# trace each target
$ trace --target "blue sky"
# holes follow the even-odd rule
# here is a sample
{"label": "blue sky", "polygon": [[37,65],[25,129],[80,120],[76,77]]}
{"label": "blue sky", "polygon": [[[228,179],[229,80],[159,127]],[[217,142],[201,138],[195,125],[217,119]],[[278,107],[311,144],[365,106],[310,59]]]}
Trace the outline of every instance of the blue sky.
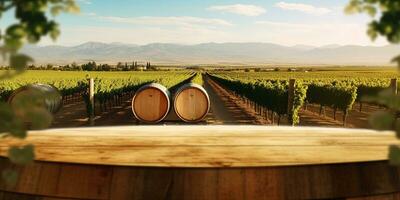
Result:
{"label": "blue sky", "polygon": [[[114,42],[132,43],[136,44],[163,43],[193,44],[211,42],[266,42],[287,45],[295,45],[299,44],[320,46],[330,44],[381,45],[386,44],[383,39],[373,42],[366,36],[366,25],[369,19],[367,15],[345,15],[343,10],[348,0],[255,0],[220,0],[216,1],[206,0],[91,0],[77,0],[81,8],[81,13],[77,15],[64,14],[58,17],[62,25],[62,34],[55,44],[66,45],[75,45],[90,41],[103,42],[109,43]],[[45,39],[41,45],[54,44],[50,40]]]}

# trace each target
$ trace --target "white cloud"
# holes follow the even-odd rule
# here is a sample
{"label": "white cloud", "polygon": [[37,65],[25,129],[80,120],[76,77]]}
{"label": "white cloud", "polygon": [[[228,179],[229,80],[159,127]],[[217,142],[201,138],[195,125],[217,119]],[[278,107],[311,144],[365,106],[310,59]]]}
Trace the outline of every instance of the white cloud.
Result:
{"label": "white cloud", "polygon": [[266,10],[262,7],[254,5],[236,4],[232,5],[228,5],[212,6],[207,9],[209,10],[216,11],[220,11],[225,12],[232,13],[240,15],[249,16],[258,16],[262,14],[266,13]]}
{"label": "white cloud", "polygon": [[317,7],[312,5],[306,4],[294,3],[278,2],[280,3],[276,3],[275,6],[284,10],[291,10],[303,12],[308,14],[317,15],[323,15],[332,12],[330,9],[322,7]]}
{"label": "white cloud", "polygon": [[148,16],[128,18],[124,17],[104,16],[99,16],[98,19],[111,22],[118,23],[135,24],[140,25],[163,26],[171,26],[169,25],[190,27],[195,26],[232,26],[233,24],[224,20],[220,19],[206,18],[202,18],[186,16],[172,17],[160,17]]}
{"label": "white cloud", "polygon": [[253,37],[263,41],[268,40],[279,44],[290,45],[303,44],[319,46],[330,44],[335,44],[346,45],[350,44],[365,45],[383,45],[388,44],[383,40],[379,40],[374,43],[372,43],[366,32],[366,26],[362,23],[330,22],[332,23],[293,23],[287,22],[265,21],[257,21],[256,23],[258,32],[253,30],[254,34]]}
{"label": "white cloud", "polygon": [[82,13],[83,16],[88,16],[92,17],[97,15],[97,14],[93,12],[90,12],[86,13]]}
{"label": "white cloud", "polygon": [[277,27],[284,28],[301,29],[312,29],[316,27],[315,25],[309,24],[290,23],[284,22],[265,21],[256,21],[255,24],[258,25],[263,25]]}
{"label": "white cloud", "polygon": [[80,3],[89,5],[92,4],[91,0],[76,0]]}

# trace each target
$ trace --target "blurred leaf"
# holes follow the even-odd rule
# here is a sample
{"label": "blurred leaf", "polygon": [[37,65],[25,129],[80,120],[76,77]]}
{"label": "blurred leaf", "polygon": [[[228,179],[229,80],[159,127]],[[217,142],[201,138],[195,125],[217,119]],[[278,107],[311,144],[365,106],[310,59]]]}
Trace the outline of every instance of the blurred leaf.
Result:
{"label": "blurred leaf", "polygon": [[50,11],[53,16],[57,16],[58,15],[63,11],[64,11],[64,7],[61,5],[57,5],[53,6],[50,10]]}
{"label": "blurred leaf", "polygon": [[76,3],[76,1],[74,0],[66,0],[65,4],[66,4],[65,12],[66,10],[66,12],[75,13],[79,13],[80,11],[80,9]]}
{"label": "blurred leaf", "polygon": [[[26,42],[35,43],[39,42],[43,36],[50,36],[54,41],[60,34],[60,28],[56,22],[48,19],[48,14],[58,15],[61,12],[78,12],[79,8],[74,0],[6,0],[1,2],[0,16],[3,16],[6,11],[13,11],[16,23],[6,27],[1,27],[7,31],[0,33],[0,52],[3,60],[8,61],[10,66],[16,71],[12,73],[7,72],[0,75],[0,79],[6,78],[23,72],[28,63],[33,61],[32,57],[22,54],[17,54]],[[33,95],[26,98],[26,101],[19,102],[23,109],[18,110],[3,102],[0,102],[0,137],[7,136],[11,136],[19,138],[26,138],[26,133],[25,125],[23,122],[26,118],[30,118],[31,126],[39,129],[48,127],[51,121],[51,115],[41,105],[44,103],[37,96]],[[8,151],[10,160],[17,164],[25,164],[31,162],[34,157],[34,149],[32,145],[28,145],[23,147],[11,147]],[[18,176],[17,171],[5,170],[2,174],[3,178],[9,183],[16,183]]]}
{"label": "blurred leaf", "polygon": [[50,36],[54,42],[59,36],[60,34],[61,33],[59,29],[59,25],[57,23],[53,23],[55,24],[52,24],[52,27],[50,31]]}
{"label": "blurred leaf", "polygon": [[363,8],[363,11],[368,13],[371,17],[374,17],[376,15],[377,11],[377,9],[373,6],[369,5],[365,5]]}
{"label": "blurred leaf", "polygon": [[22,54],[15,54],[10,57],[10,66],[14,68],[15,70],[20,71],[24,70],[28,64],[28,63],[33,61],[34,60],[30,57],[26,55]]}
{"label": "blurred leaf", "polygon": [[378,111],[370,116],[369,121],[372,127],[373,128],[379,130],[391,130],[394,122],[394,118],[393,114],[388,112],[382,111]]}
{"label": "blurred leaf", "polygon": [[392,61],[393,63],[397,63],[399,67],[400,65],[400,55],[392,59]]}
{"label": "blurred leaf", "polygon": [[23,26],[24,25],[19,24],[15,24],[10,26],[6,29],[6,33],[9,37],[10,36],[17,38],[21,38],[25,36],[26,34],[25,30]]}
{"label": "blurred leaf", "polygon": [[378,33],[375,29],[374,25],[372,24],[371,26],[371,23],[368,27],[367,32],[368,36],[373,40],[374,40],[378,37]]}
{"label": "blurred leaf", "polygon": [[398,146],[392,145],[391,145],[389,149],[389,154],[390,164],[393,165],[400,165],[400,148]]}
{"label": "blurred leaf", "polygon": [[2,177],[8,187],[12,187],[11,188],[16,186],[17,182],[19,177],[18,172],[12,169],[6,169],[2,171]]}
{"label": "blurred leaf", "polygon": [[400,119],[396,119],[395,126],[395,130],[397,138],[399,138],[400,140]]}
{"label": "blurred leaf", "polygon": [[386,89],[379,93],[378,96],[374,97],[368,97],[364,98],[366,101],[371,102],[375,102],[381,105],[384,105],[390,109],[395,110],[400,110],[400,95],[393,94],[393,91],[390,89]]}
{"label": "blurred leaf", "polygon": [[21,120],[17,118],[14,112],[9,104],[0,102],[0,133],[8,133],[12,136],[19,138],[25,138],[26,136],[26,131]]}
{"label": "blurred leaf", "polygon": [[17,164],[24,165],[28,164],[32,162],[34,158],[34,146],[32,145],[26,145],[22,147],[18,147],[14,146],[9,149],[8,154],[9,158],[13,163]]}

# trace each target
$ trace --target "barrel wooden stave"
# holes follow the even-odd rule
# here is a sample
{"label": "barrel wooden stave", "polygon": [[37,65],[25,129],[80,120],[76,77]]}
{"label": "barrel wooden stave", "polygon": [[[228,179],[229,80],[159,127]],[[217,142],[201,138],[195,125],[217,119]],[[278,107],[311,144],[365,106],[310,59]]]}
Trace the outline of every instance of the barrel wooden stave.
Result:
{"label": "barrel wooden stave", "polygon": [[[0,191],[25,194],[40,197],[87,199],[127,199],[131,200],[154,199],[209,199],[213,200],[258,199],[264,200],[275,199],[313,199],[360,198],[378,196],[399,196],[400,189],[399,168],[391,166],[385,161],[323,165],[275,167],[210,168],[185,168],[129,167],[37,162],[28,166],[15,168],[19,171],[20,175],[16,188],[7,188],[4,184],[0,184]],[[0,158],[1,169],[11,166],[6,159]]]}
{"label": "barrel wooden stave", "polygon": [[33,96],[39,96],[43,102],[42,101],[41,106],[43,106],[50,112],[54,114],[58,112],[62,106],[62,97],[60,93],[57,88],[51,85],[43,84],[38,84],[40,83],[36,84],[31,84],[21,87],[14,91],[10,97],[9,96],[8,102],[12,105],[16,106],[15,103],[21,98],[25,98],[29,99]]}
{"label": "barrel wooden stave", "polygon": [[166,117],[169,112],[170,108],[170,94],[167,88],[159,84],[155,83],[151,83],[143,86],[136,92],[132,100],[132,111],[136,118],[142,122],[151,123],[156,123],[162,121]]}
{"label": "barrel wooden stave", "polygon": [[174,97],[174,109],[176,113],[179,118],[186,122],[197,122],[202,120],[208,114],[210,107],[210,100],[208,94],[205,89],[201,86],[197,84],[192,83],[188,83],[180,87],[177,91]]}

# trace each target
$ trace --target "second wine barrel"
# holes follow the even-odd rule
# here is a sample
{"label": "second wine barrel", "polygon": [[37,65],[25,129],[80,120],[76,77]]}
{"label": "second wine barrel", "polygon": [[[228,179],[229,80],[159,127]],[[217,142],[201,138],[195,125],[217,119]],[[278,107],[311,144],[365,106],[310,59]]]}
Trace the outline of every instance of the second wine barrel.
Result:
{"label": "second wine barrel", "polygon": [[151,83],[143,86],[140,88],[138,90],[135,94],[132,101],[132,110],[134,114],[137,119],[143,122],[150,123],[156,123],[162,121],[167,115],[170,109],[170,93],[167,88],[159,84],[155,83]]}
{"label": "second wine barrel", "polygon": [[174,108],[176,113],[179,118],[186,122],[197,122],[202,120],[208,114],[210,107],[210,102],[209,97],[205,89],[201,86],[197,84],[192,83],[188,83],[180,87],[177,91],[174,98]]}
{"label": "second wine barrel", "polygon": [[59,111],[62,105],[62,97],[60,93],[57,88],[51,85],[38,83],[36,84],[30,84],[19,88],[12,93],[7,102],[15,109],[26,103],[31,103],[35,100],[35,105],[28,105],[31,106],[41,106],[46,108],[49,112],[54,114]]}

